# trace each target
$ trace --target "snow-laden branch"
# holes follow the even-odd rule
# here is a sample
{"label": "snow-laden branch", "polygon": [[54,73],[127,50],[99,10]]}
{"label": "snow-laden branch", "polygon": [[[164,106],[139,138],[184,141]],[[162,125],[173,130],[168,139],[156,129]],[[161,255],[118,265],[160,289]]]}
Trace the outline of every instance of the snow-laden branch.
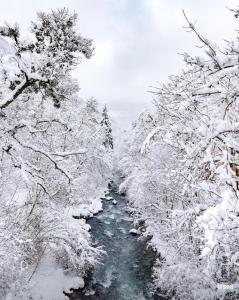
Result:
{"label": "snow-laden branch", "polygon": [[0,109],[3,109],[7,107],[23,92],[26,88],[30,86],[31,82],[26,80],[23,80],[21,84],[19,84],[15,90],[13,92],[9,93],[8,93],[7,97],[0,102]]}
{"label": "snow-laden branch", "polygon": [[79,149],[74,151],[66,152],[56,152],[50,153],[50,155],[64,157],[77,155],[86,154],[87,150],[87,149],[82,148],[84,149]]}
{"label": "snow-laden branch", "polygon": [[189,21],[189,20],[184,10],[182,10],[184,16],[188,24],[188,28],[195,33],[198,38],[203,44],[204,45],[208,48],[208,51],[205,51],[208,56],[212,59],[214,63],[217,68],[217,69],[221,70],[222,68],[220,64],[218,59],[217,58],[217,53],[215,49],[212,45],[207,38],[203,37],[195,28],[195,25]]}
{"label": "snow-laden branch", "polygon": [[0,109],[4,109],[6,108],[12,103],[29,87],[35,84],[36,83],[47,84],[51,83],[49,81],[44,79],[41,77],[34,76],[34,74],[30,74],[32,75],[30,79],[26,73],[27,72],[22,71],[23,74],[25,78],[22,81],[12,92],[8,92],[6,98],[1,101],[0,102]]}
{"label": "snow-laden branch", "polygon": [[50,160],[58,171],[59,171],[68,179],[69,183],[71,182],[72,178],[70,174],[65,170],[59,166],[57,162],[52,158],[51,154],[48,153],[44,151],[39,149],[32,145],[26,144],[22,142],[14,135],[13,136],[13,137],[21,146],[30,150],[37,153],[41,154]]}
{"label": "snow-laden branch", "polygon": [[193,98],[195,96],[208,96],[217,94],[221,94],[221,91],[217,91],[203,90],[205,91],[200,91],[192,94]]}
{"label": "snow-laden branch", "polygon": [[155,128],[148,134],[143,143],[141,149],[141,154],[144,154],[147,150],[147,149],[149,146],[151,141],[154,137],[161,129],[160,127],[157,127]]}

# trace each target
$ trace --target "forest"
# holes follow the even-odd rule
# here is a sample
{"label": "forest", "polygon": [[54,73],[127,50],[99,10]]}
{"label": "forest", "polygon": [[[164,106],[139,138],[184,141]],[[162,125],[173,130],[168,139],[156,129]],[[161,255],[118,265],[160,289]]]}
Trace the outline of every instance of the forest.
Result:
{"label": "forest", "polygon": [[[199,32],[196,25],[183,12],[187,28],[197,39],[201,46],[201,56],[183,54],[184,68],[181,73],[169,77],[167,81],[151,88],[152,102],[150,110],[142,111],[128,131],[121,126],[114,130],[114,121],[107,104],[103,105],[92,96],[88,100],[81,97],[80,82],[72,73],[83,61],[90,60],[97,50],[92,39],[86,37],[80,33],[77,14],[66,8],[39,13],[31,23],[27,39],[22,37],[21,25],[0,25],[0,229],[0,300],[57,300],[66,299],[133,300],[137,299],[212,300],[239,300],[239,101],[239,36],[231,41],[225,41],[223,49],[212,42]],[[239,9],[230,9],[231,17],[238,19]]]}

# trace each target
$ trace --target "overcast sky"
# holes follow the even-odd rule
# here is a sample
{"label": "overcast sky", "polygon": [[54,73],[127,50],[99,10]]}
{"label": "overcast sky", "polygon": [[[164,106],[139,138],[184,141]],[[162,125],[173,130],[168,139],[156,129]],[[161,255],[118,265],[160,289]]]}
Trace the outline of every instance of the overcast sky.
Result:
{"label": "overcast sky", "polygon": [[226,7],[233,8],[238,7],[239,1],[232,0],[114,0],[9,0],[1,1],[0,16],[1,23],[18,21],[23,30],[28,30],[30,21],[34,19],[37,11],[48,11],[52,8],[67,7],[77,12],[79,16],[79,28],[83,36],[94,39],[95,55],[91,60],[84,61],[75,74],[79,80],[81,88],[81,97],[88,98],[93,96],[103,103],[107,103],[112,115],[120,126],[126,127],[135,119],[140,112],[151,105],[151,96],[148,92],[151,86],[157,85],[157,81],[161,82],[166,81],[169,75],[179,73],[183,66],[182,58],[178,53],[188,52],[194,54],[201,52],[195,45],[199,44],[193,35],[184,29],[185,21],[182,14],[183,8],[191,20],[197,20],[197,26],[200,32],[207,36],[210,40],[222,44],[223,40],[233,38],[235,34],[235,29],[239,27],[239,20],[235,20]]}

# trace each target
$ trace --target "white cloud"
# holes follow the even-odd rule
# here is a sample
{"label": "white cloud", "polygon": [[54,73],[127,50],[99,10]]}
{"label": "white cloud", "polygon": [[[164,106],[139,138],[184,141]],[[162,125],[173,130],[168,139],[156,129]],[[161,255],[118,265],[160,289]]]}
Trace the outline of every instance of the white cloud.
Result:
{"label": "white cloud", "polygon": [[237,0],[169,0],[55,0],[43,0],[39,1],[27,0],[10,0],[1,2],[0,20],[12,22],[18,21],[25,31],[29,28],[30,20],[35,18],[36,11],[65,6],[79,13],[79,24],[82,35],[93,38],[96,47],[94,56],[91,60],[83,61],[81,65],[75,74],[79,79],[81,88],[81,97],[87,97],[94,96],[103,103],[108,103],[114,116],[122,126],[130,123],[143,108],[151,106],[151,95],[147,93],[150,85],[155,85],[157,81],[165,81],[170,74],[178,73],[183,66],[182,59],[177,53],[187,52],[198,53],[202,51],[193,45],[199,44],[194,35],[187,33],[182,27],[186,24],[181,11],[184,8],[191,20],[198,20],[197,25],[200,31],[213,41],[220,42],[235,35],[234,30],[237,26],[237,21],[225,7],[235,7],[239,4]]}
{"label": "white cloud", "polygon": [[180,29],[180,27],[182,24],[182,8],[179,4],[180,2],[175,3],[175,1],[155,0],[147,0],[149,1],[144,1],[144,5],[145,7],[149,12],[151,17],[151,21],[153,22],[155,28],[160,34],[167,35],[169,31],[176,30]]}
{"label": "white cloud", "polygon": [[109,64],[112,59],[113,53],[113,44],[108,41],[104,41],[97,43],[97,48],[93,57],[92,56],[92,60],[96,67],[98,67],[98,68],[104,65],[105,64]]}

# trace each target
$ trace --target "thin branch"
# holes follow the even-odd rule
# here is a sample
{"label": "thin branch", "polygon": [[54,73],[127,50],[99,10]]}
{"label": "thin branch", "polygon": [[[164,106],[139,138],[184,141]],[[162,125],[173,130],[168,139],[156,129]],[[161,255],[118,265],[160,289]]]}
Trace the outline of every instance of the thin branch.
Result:
{"label": "thin branch", "polygon": [[209,53],[207,50],[206,53],[214,62],[217,67],[217,68],[221,70],[222,68],[216,58],[217,53],[216,52],[216,51],[212,46],[208,40],[206,38],[199,34],[195,28],[195,25],[190,22],[184,10],[182,10],[184,16],[187,22],[189,27],[188,28],[195,33],[198,38],[205,46],[209,48]]}

